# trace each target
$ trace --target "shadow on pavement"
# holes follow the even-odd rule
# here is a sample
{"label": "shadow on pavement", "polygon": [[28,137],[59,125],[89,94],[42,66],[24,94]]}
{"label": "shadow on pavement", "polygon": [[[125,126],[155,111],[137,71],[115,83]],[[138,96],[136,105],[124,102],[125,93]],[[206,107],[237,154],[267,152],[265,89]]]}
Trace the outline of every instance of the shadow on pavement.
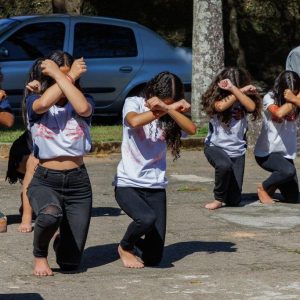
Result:
{"label": "shadow on pavement", "polygon": [[[120,208],[108,207],[93,207],[92,210],[92,217],[112,216],[119,216],[122,214],[122,210]],[[16,214],[14,215],[7,215],[7,224],[9,225],[16,224],[20,224],[21,222],[21,216],[20,214]],[[33,220],[35,219],[34,217]]]}
{"label": "shadow on pavement", "polygon": [[93,268],[105,265],[115,261],[119,259],[119,256],[117,251],[118,243],[112,243],[114,244],[99,245],[87,248],[84,252],[83,259],[83,268],[86,269]]}
{"label": "shadow on pavement", "polygon": [[[8,225],[17,224],[21,223],[21,215],[19,214],[15,214],[17,215],[7,215],[7,223]],[[1,293],[0,295],[1,296]],[[1,298],[0,299],[1,300]]]}
{"label": "shadow on pavement", "polygon": [[92,217],[109,216],[120,216],[122,211],[121,210],[120,208],[110,207],[93,207],[92,210]]}
{"label": "shadow on pavement", "polygon": [[18,294],[0,294],[0,300],[34,300],[41,300],[45,299],[39,294],[35,293],[22,293]]}
{"label": "shadow on pavement", "polygon": [[248,205],[251,203],[258,201],[258,197],[257,193],[242,193],[242,199],[240,204],[238,205],[241,207]]}
{"label": "shadow on pavement", "polygon": [[187,242],[181,242],[174,244],[166,246],[164,250],[164,255],[161,264],[157,267],[162,268],[167,268],[174,267],[173,263],[182,259],[187,256],[197,252],[207,252],[211,254],[218,252],[236,252],[235,243],[229,242],[210,242],[192,241]]}

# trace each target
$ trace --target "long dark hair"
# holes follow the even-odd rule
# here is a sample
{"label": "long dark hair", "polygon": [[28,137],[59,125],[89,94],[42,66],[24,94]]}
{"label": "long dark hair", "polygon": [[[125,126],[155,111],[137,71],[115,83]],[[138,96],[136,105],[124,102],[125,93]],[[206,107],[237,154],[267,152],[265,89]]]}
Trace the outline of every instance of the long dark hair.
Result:
{"label": "long dark hair", "polygon": [[[40,94],[43,94],[48,88],[52,86],[55,82],[52,78],[43,74],[42,71],[41,65],[44,60],[49,59],[55,62],[59,67],[66,66],[71,67],[75,59],[68,53],[60,50],[57,50],[48,56],[44,58],[40,58],[35,61],[30,70],[26,82],[26,86],[30,82],[34,80],[39,81],[41,85],[41,89]],[[26,124],[26,106],[25,102],[28,95],[33,93],[25,87],[23,95],[22,108],[22,113],[25,124]],[[75,81],[75,86],[81,90],[79,83],[79,79]]]}
{"label": "long dark hair", "polygon": [[274,95],[275,104],[279,106],[280,106],[286,103],[284,96],[284,92],[286,89],[290,89],[296,96],[300,91],[300,78],[298,74],[296,72],[292,71],[284,71],[279,74],[275,80],[274,85],[272,91]]}
{"label": "long dark hair", "polygon": [[[232,111],[231,107],[226,110],[222,112],[216,111],[214,103],[219,100],[223,99],[231,94],[229,91],[221,89],[218,84],[221,80],[228,79],[238,88],[241,88],[247,85],[251,84],[251,78],[249,73],[245,70],[240,68],[234,67],[226,67],[220,72],[216,76],[202,97],[202,101],[203,109],[209,117],[211,117],[216,114],[217,116],[223,123],[228,124],[232,116]],[[258,94],[248,96],[255,102],[255,109],[252,113],[252,119],[255,120],[260,116],[261,106],[261,100]]]}
{"label": "long dark hair", "polygon": [[[182,82],[179,77],[172,73],[166,71],[160,73],[157,75],[147,83],[142,93],[145,99],[149,99],[156,96],[162,100],[170,98],[176,102],[184,98],[184,87]],[[180,157],[181,135],[181,129],[178,125],[169,115],[165,115],[159,119],[159,126],[163,129],[163,134],[167,144],[167,146],[171,148],[171,152],[175,160]]]}

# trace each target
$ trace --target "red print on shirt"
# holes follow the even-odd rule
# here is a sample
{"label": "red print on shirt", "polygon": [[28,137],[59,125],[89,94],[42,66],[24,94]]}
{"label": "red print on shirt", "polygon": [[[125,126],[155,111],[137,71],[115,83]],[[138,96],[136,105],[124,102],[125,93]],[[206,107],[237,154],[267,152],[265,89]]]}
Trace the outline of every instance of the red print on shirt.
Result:
{"label": "red print on shirt", "polygon": [[37,124],[37,131],[36,136],[38,136],[44,139],[53,140],[55,135],[56,135],[53,131],[44,125],[45,124],[39,123],[41,124]]}
{"label": "red print on shirt", "polygon": [[70,127],[66,128],[66,136],[71,138],[73,140],[80,140],[84,135],[84,125],[81,123],[77,123],[75,127]]}

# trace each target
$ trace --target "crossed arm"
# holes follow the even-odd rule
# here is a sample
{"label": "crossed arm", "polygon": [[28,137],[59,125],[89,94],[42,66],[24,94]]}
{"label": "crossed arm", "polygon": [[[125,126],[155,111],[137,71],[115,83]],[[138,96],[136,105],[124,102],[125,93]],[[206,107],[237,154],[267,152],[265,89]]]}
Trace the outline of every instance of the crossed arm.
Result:
{"label": "crossed arm", "polygon": [[232,94],[214,103],[214,107],[216,111],[221,112],[226,110],[232,106],[236,101],[238,101],[245,107],[248,112],[253,112],[255,109],[255,104],[253,100],[246,94],[249,93],[256,93],[256,88],[252,85],[248,85],[240,89],[233,85],[229,79],[226,79],[219,82],[218,85],[220,88],[228,91]]}
{"label": "crossed arm", "polygon": [[[49,110],[49,108],[58,102],[61,98],[64,95],[72,105],[77,114],[83,117],[87,117],[91,115],[92,111],[92,107],[86,99],[82,92],[75,86],[59,68],[56,63],[50,60],[45,60],[41,66],[43,70],[42,73],[54,79],[57,82],[49,88],[42,94],[40,98],[33,102],[33,111],[38,114],[41,114]],[[77,60],[75,60],[68,74],[75,82],[86,70],[86,66],[82,58]]]}
{"label": "crossed arm", "polygon": [[295,111],[296,107],[300,107],[300,95],[295,95],[291,90],[287,89],[284,92],[284,96],[287,102],[284,104],[280,106],[273,104],[268,106],[268,110],[272,115],[274,117],[274,121],[279,121],[290,114],[294,111]]}
{"label": "crossed arm", "polygon": [[145,125],[167,114],[179,125],[182,130],[191,135],[195,134],[197,129],[195,124],[188,118],[182,113],[187,111],[190,109],[190,105],[187,101],[183,99],[174,103],[172,99],[164,99],[164,101],[156,97],[153,97],[147,100],[145,105],[151,110],[146,112],[141,113],[131,112],[127,113],[125,118],[129,125],[134,128],[140,127]]}

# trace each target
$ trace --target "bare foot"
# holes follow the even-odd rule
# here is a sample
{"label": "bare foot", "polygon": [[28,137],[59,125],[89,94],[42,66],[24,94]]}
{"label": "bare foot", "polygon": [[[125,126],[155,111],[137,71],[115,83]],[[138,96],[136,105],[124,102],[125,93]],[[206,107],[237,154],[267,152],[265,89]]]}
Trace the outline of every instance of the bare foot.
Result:
{"label": "bare foot", "polygon": [[136,268],[141,269],[139,268],[144,268],[144,264],[140,261],[138,259],[133,253],[132,251],[127,251],[121,248],[120,244],[118,247],[118,252],[122,261],[124,266],[128,268]]}
{"label": "bare foot", "polygon": [[33,274],[37,276],[52,276],[54,275],[48,263],[47,258],[34,257],[34,265]]}
{"label": "bare foot", "polygon": [[222,207],[222,205],[223,205],[221,201],[215,200],[213,200],[213,201],[205,205],[205,208],[210,210],[214,210]]}
{"label": "bare foot", "polygon": [[8,232],[7,231],[7,220],[6,216],[4,216],[0,211],[0,233]]}
{"label": "bare foot", "polygon": [[31,213],[28,215],[24,213],[22,216],[22,221],[18,228],[18,231],[22,233],[28,233],[32,232],[32,215]]}
{"label": "bare foot", "polygon": [[274,201],[269,195],[266,190],[265,191],[262,185],[259,185],[257,189],[258,197],[261,203],[266,204],[272,204],[276,203]]}

